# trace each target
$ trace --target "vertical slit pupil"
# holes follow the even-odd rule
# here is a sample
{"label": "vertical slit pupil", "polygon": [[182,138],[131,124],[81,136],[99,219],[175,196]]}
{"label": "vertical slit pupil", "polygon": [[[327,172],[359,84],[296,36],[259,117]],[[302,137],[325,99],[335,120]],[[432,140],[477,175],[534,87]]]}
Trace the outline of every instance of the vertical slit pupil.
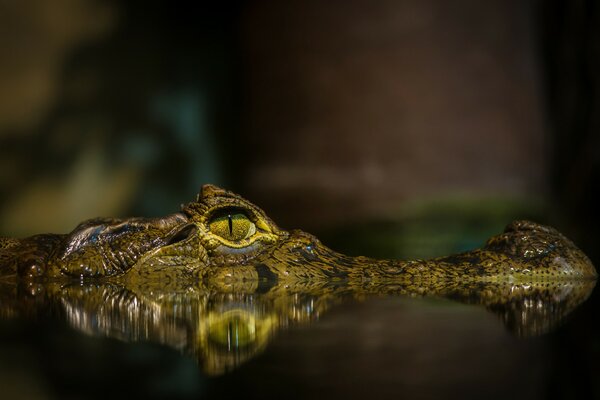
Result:
{"label": "vertical slit pupil", "polygon": [[231,214],[228,214],[228,222],[229,232],[231,236],[233,232],[233,223]]}

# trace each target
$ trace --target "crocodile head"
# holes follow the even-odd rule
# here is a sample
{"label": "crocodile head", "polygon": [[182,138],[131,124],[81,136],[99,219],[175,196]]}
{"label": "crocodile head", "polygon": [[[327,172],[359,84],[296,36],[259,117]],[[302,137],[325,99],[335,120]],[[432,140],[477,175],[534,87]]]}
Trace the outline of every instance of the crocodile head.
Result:
{"label": "crocodile head", "polygon": [[344,256],[324,246],[312,235],[299,231],[283,231],[258,207],[236,194],[212,185],[205,185],[195,201],[183,206],[180,212],[162,218],[96,219],[84,222],[68,235],[39,235],[20,240],[8,239],[0,240],[0,273],[15,270],[20,277],[61,279],[65,277],[114,279],[137,283],[155,281],[163,286],[173,282],[197,280],[238,285],[247,284],[256,286],[258,282],[275,279],[280,283],[320,285],[340,279],[355,284],[388,285],[392,282],[398,283],[417,282],[427,290],[443,280],[459,283],[470,281],[593,278],[597,275],[589,259],[570,241],[554,229],[526,221],[517,221],[509,224],[505,232],[489,240],[484,247],[468,252],[430,260],[398,261]]}
{"label": "crocodile head", "polygon": [[[105,278],[135,281],[166,281],[195,279],[252,281],[281,274],[281,278],[316,275],[324,277],[337,268],[330,262],[349,263],[355,261],[325,247],[312,235],[299,231],[286,231],[281,229],[258,207],[236,194],[212,185],[204,185],[195,201],[182,206],[181,211],[161,218],[97,219],[85,221],[68,235],[38,235],[22,240],[12,251],[16,256],[18,274],[23,277],[46,277]],[[293,268],[301,263],[303,268]]]}

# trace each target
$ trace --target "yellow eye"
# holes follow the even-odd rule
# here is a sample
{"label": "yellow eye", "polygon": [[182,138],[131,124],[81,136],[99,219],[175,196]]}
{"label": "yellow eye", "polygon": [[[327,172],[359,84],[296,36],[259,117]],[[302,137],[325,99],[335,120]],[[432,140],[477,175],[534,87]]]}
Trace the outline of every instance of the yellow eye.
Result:
{"label": "yellow eye", "polygon": [[238,241],[249,238],[256,233],[256,225],[244,214],[239,212],[233,211],[217,215],[209,223],[209,228],[212,233],[230,241]]}

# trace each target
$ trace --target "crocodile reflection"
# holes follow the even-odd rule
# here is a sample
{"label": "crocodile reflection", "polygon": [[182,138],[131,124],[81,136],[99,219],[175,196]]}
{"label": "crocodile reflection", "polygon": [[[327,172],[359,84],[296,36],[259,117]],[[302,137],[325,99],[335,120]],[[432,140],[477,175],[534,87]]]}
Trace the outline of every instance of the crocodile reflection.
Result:
{"label": "crocodile reflection", "polygon": [[577,281],[533,282],[529,284],[493,283],[472,283],[460,285],[439,285],[435,287],[388,285],[354,287],[340,284],[331,284],[316,286],[275,284],[261,287],[254,283],[225,291],[220,288],[198,285],[174,287],[164,290],[157,286],[126,286],[109,282],[60,284],[6,283],[0,285],[1,306],[0,315],[4,317],[55,318],[64,320],[74,328],[92,336],[114,338],[129,342],[148,341],[166,345],[195,358],[207,374],[216,375],[232,370],[261,352],[278,331],[299,325],[309,324],[334,306],[378,296],[425,297],[444,298],[467,304],[479,305],[498,315],[511,332],[520,336],[540,335],[551,330],[588,297],[596,281],[579,280]]}

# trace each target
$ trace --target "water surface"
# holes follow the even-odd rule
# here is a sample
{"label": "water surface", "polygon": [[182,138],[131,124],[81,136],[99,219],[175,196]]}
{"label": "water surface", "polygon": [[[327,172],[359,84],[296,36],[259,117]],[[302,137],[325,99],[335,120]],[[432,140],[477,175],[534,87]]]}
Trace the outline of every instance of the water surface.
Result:
{"label": "water surface", "polygon": [[553,283],[442,285],[433,293],[391,284],[367,290],[347,287],[342,284],[284,286],[271,281],[222,289],[196,284],[184,284],[161,288],[140,285],[127,287],[111,283],[1,284],[0,362],[3,384],[15,397],[31,398],[130,396],[196,398],[237,395],[246,398],[368,398],[449,398],[547,398],[557,394],[597,393],[589,360],[597,357],[598,349],[586,348],[597,340],[574,334],[593,329],[588,308],[582,306],[593,291],[595,280]]}

